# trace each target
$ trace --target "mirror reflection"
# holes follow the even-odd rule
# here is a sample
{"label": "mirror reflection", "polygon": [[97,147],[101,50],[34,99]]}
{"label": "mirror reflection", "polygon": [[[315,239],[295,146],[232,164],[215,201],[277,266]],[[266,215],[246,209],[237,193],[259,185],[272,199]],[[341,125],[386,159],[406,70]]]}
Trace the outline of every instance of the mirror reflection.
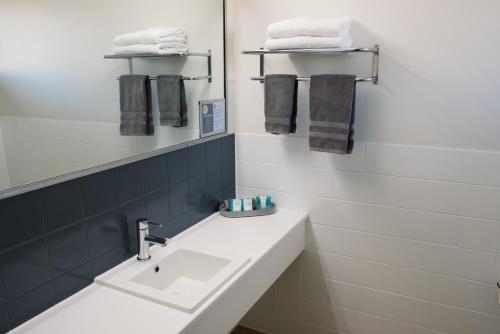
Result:
{"label": "mirror reflection", "polygon": [[224,98],[224,29],[222,0],[72,1],[46,0],[1,0],[0,5],[0,191],[194,140],[200,138],[199,121],[199,101]]}

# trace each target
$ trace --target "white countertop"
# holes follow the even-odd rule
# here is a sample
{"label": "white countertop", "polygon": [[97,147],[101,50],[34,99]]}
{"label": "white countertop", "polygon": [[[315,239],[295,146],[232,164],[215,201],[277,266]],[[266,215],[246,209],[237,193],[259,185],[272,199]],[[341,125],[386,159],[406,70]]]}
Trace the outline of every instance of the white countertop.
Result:
{"label": "white countertop", "polygon": [[[171,245],[209,252],[225,251],[238,256],[248,256],[252,259],[242,270],[227,282],[199,308],[193,313],[188,313],[149,301],[106,287],[93,284],[15,329],[11,333],[31,333],[44,334],[73,333],[129,333],[133,334],[146,332],[159,333],[180,333],[194,323],[224,296],[232,286],[248,274],[277,244],[306,219],[307,213],[281,209],[275,214],[270,216],[235,219],[224,218],[217,213],[213,215],[174,238],[167,248]],[[154,247],[152,251],[153,260],[156,252],[161,252],[162,248]]]}

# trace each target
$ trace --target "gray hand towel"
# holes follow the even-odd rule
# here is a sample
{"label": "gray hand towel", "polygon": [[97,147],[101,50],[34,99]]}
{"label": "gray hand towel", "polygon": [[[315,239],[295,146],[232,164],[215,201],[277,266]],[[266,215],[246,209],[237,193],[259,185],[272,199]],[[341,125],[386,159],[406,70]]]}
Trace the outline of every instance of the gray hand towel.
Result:
{"label": "gray hand towel", "polygon": [[285,75],[277,74],[275,75],[265,75],[265,128],[267,132],[274,134],[284,134],[295,133],[296,129],[297,99],[297,75]]}
{"label": "gray hand towel", "polygon": [[325,75],[315,75],[311,76],[310,90],[310,129],[309,146],[312,151],[326,152],[340,154],[351,154],[354,145],[353,136],[354,130],[353,130],[355,110],[355,99],[356,77],[352,75],[337,75],[327,74]]}
{"label": "gray hand towel", "polygon": [[151,98],[151,90],[150,83],[147,75],[122,75],[119,80],[120,88],[120,107],[121,111],[120,134],[124,136],[150,136],[154,135],[154,129],[152,113]]}
{"label": "gray hand towel", "polygon": [[157,79],[158,98],[160,117],[160,124],[163,125],[178,127],[184,127],[188,125],[187,106],[184,82],[181,75],[159,75]]}

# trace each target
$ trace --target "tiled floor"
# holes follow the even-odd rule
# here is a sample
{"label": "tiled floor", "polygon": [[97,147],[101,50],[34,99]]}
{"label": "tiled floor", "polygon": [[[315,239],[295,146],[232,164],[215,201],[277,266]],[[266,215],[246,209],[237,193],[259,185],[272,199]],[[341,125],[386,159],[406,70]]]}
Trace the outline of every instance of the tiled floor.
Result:
{"label": "tiled floor", "polygon": [[245,327],[239,326],[230,334],[262,334],[262,333]]}

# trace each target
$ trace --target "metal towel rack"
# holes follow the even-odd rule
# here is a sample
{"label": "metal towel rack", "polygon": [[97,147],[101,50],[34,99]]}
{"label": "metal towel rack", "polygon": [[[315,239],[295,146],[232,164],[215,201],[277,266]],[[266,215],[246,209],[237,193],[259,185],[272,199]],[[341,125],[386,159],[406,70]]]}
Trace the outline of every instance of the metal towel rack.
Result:
{"label": "metal towel rack", "polygon": [[[270,54],[341,54],[364,53],[369,53],[373,55],[372,60],[372,72],[370,77],[360,77],[356,78],[356,82],[371,82],[375,85],[377,85],[379,80],[379,45],[375,45],[371,48],[336,48],[314,49],[298,49],[276,50],[257,49],[255,50],[242,50],[241,53],[245,55],[259,55],[260,59],[260,76],[251,76],[251,80],[255,80],[263,83],[265,78],[264,67],[264,56]],[[297,81],[310,81],[310,77],[298,77]]]}
{"label": "metal towel rack", "polygon": [[[209,76],[200,76],[190,77],[182,76],[182,80],[193,81],[205,80],[209,80],[210,83],[211,77]],[[150,80],[154,80],[153,81],[157,80],[157,77],[153,77],[155,76],[147,78]],[[117,77],[116,80],[118,80],[121,78]]]}
{"label": "metal towel rack", "polygon": [[[206,53],[197,53],[189,52],[185,53],[163,54],[139,54],[117,55],[104,55],[104,59],[124,59],[128,61],[129,69],[129,73],[133,75],[133,59],[142,58],[160,58],[183,57],[206,57],[207,59],[208,74],[203,76],[199,76],[189,77],[183,76],[182,79],[195,81],[202,80],[208,80],[208,84],[212,82],[212,56],[210,48]],[[158,77],[150,77],[149,80],[156,80]],[[120,78],[116,78],[117,80]]]}

